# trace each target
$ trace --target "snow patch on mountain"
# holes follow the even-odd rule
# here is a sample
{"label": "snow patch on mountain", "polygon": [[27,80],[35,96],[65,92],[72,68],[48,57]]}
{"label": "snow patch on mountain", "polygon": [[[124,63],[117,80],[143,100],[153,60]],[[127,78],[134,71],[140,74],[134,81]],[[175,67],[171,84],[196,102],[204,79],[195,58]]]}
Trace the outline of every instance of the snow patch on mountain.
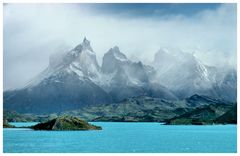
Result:
{"label": "snow patch on mountain", "polygon": [[70,70],[67,70],[75,73],[79,76],[80,80],[84,75],[82,71],[78,68],[75,66],[71,64],[70,65],[68,69]]}
{"label": "snow patch on mountain", "polygon": [[113,54],[115,59],[119,60],[120,61],[128,61],[127,57],[122,53],[120,52],[119,47],[116,46],[112,48],[111,47],[110,52],[114,53]]}

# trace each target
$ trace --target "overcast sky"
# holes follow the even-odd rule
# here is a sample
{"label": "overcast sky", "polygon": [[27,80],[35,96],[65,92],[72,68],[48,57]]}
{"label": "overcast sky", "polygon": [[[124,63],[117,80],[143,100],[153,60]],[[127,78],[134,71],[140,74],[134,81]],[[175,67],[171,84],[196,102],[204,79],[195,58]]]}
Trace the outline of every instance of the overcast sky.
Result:
{"label": "overcast sky", "polygon": [[137,60],[139,59],[146,63],[151,62],[155,53],[162,47],[178,48],[194,54],[206,64],[211,65],[227,65],[236,66],[236,51],[237,47],[236,20],[236,4],[10,4],[4,4],[3,32],[4,64],[4,90],[21,87],[48,66],[48,59],[51,54],[63,51],[74,47],[81,42],[85,36],[90,40],[93,48],[96,53],[99,64],[101,65],[102,56],[113,46],[118,45],[121,51],[127,55],[127,57]]}

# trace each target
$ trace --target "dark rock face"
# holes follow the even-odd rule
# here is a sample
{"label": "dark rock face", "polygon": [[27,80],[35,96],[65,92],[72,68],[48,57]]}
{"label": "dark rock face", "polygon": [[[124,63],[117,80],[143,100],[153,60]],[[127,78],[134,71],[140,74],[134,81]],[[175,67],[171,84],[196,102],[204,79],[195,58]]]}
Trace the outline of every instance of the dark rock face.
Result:
{"label": "dark rock face", "polygon": [[40,123],[36,125],[31,127],[32,129],[37,130],[49,130],[62,131],[67,130],[65,131],[74,130],[99,130],[103,129],[101,127],[92,125],[80,119],[81,118],[66,116],[62,116],[57,118],[56,118],[52,120],[42,123]]}

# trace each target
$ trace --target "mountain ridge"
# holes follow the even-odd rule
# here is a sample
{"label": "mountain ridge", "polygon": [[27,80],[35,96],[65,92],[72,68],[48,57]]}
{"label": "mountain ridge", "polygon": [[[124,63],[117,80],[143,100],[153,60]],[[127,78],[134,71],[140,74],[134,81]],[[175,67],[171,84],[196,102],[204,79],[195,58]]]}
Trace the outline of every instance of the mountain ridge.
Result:
{"label": "mountain ridge", "polygon": [[[88,106],[115,103],[127,98],[142,96],[147,96],[169,100],[181,100],[194,94],[201,94],[234,101],[236,97],[236,77],[235,70],[229,71],[225,73],[221,73],[223,78],[218,81],[213,83],[209,75],[210,69],[199,61],[191,54],[184,54],[177,62],[180,64],[167,66],[168,61],[173,62],[178,59],[175,56],[171,57],[170,53],[165,51],[156,54],[153,66],[143,64],[141,61],[135,62],[129,59],[120,51],[119,47],[115,46],[106,53],[103,58],[102,66],[99,66],[96,55],[91,46],[90,42],[85,37],[83,42],[64,54],[60,56],[51,57],[49,61],[49,66],[32,81],[22,88],[17,90],[9,91],[4,91],[4,109],[16,110],[18,112],[33,112],[37,113],[42,112],[59,112],[78,109]],[[172,86],[182,86],[179,88],[175,89],[165,83],[165,80],[172,81]],[[226,96],[224,90],[228,90],[229,96]],[[216,68],[211,68],[211,71],[216,71]],[[177,75],[182,72],[182,76]],[[165,70],[164,72],[160,70]]]}

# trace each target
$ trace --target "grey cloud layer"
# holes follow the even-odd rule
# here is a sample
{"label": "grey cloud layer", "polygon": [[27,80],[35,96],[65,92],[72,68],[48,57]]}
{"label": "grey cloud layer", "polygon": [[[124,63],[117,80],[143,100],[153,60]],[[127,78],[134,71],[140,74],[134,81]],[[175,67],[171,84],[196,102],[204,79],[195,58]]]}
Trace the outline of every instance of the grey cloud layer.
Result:
{"label": "grey cloud layer", "polygon": [[60,50],[58,49],[68,49],[80,43],[85,35],[89,39],[100,63],[103,55],[107,50],[115,45],[119,46],[121,51],[131,58],[136,58],[142,60],[147,63],[152,61],[155,52],[162,47],[176,47],[195,54],[205,63],[211,65],[229,65],[236,66],[236,4],[224,4],[215,10],[206,10],[201,12],[196,15],[188,17],[187,16],[173,15],[161,19],[148,17],[136,18],[119,17],[108,15],[95,14],[93,10],[76,5],[39,5],[29,5],[19,4],[17,5],[4,5],[4,78],[4,90],[19,87],[23,85],[35,76],[48,65],[48,59],[51,54]]}

